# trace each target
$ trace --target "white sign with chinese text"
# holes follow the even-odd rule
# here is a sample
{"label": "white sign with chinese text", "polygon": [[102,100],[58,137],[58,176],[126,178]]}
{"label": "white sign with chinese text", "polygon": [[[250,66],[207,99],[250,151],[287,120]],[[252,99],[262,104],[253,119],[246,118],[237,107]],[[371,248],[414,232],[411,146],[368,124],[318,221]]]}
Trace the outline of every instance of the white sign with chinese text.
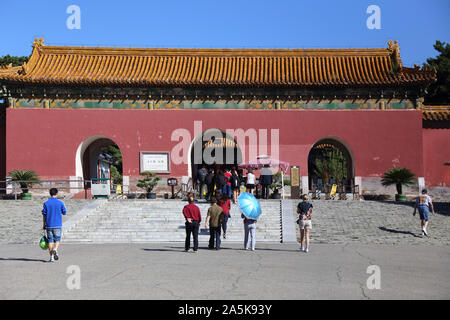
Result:
{"label": "white sign with chinese text", "polygon": [[141,172],[148,171],[159,173],[170,173],[170,166],[169,161],[170,157],[168,152],[141,152],[141,165],[140,169]]}

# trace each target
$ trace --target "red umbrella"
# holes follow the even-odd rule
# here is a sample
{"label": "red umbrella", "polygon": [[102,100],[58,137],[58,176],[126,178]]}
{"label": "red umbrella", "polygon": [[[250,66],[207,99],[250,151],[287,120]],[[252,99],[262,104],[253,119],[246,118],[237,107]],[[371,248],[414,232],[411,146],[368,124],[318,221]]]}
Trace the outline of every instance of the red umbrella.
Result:
{"label": "red umbrella", "polygon": [[238,165],[239,168],[246,168],[259,169],[263,167],[265,166],[263,165],[268,165],[271,167],[277,167],[281,168],[285,173],[289,167],[289,163],[287,162],[276,159],[271,158],[267,156],[258,156],[256,160],[252,160]]}

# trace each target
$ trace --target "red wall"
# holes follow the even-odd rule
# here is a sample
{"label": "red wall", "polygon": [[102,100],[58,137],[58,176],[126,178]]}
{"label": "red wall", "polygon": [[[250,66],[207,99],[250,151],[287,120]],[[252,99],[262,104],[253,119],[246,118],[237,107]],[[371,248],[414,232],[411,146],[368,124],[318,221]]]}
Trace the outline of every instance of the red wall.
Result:
{"label": "red wall", "polygon": [[[5,180],[6,172],[6,124],[7,123],[2,120],[0,120],[0,181]],[[0,188],[4,188],[3,187],[0,183]],[[0,190],[1,194],[2,190]]]}
{"label": "red wall", "polygon": [[450,186],[450,166],[444,166],[444,162],[450,162],[450,129],[423,129],[423,155],[424,161],[425,181],[426,185],[433,186]]}
{"label": "red wall", "polygon": [[[75,176],[75,155],[78,147],[87,137],[101,135],[108,137],[117,143],[123,155],[124,175],[136,176],[139,172],[139,151],[169,151],[179,142],[171,142],[171,132],[178,128],[186,128],[193,134],[195,120],[203,120],[203,131],[209,128],[230,129],[241,128],[245,130],[251,128],[269,128],[269,137],[271,128],[280,130],[280,159],[300,166],[301,176],[306,175],[308,153],[313,144],[323,137],[332,136],[344,141],[351,150],[354,158],[356,176],[379,176],[393,165],[408,167],[418,176],[423,176],[422,137],[422,116],[420,111],[412,110],[343,110],[337,111],[291,110],[146,110],[28,109],[7,109],[7,172],[20,167],[35,170],[40,176]],[[172,165],[172,176],[187,175],[187,164],[178,166]]]}

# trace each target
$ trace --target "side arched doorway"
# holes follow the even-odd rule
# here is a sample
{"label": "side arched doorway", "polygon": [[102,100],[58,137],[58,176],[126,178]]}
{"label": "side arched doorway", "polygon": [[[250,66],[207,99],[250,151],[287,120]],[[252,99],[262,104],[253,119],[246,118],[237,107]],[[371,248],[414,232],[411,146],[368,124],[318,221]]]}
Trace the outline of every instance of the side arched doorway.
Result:
{"label": "side arched doorway", "polygon": [[208,169],[225,169],[235,167],[242,162],[242,153],[235,139],[224,131],[219,129],[208,129],[194,139],[191,145],[189,157],[190,163],[190,176],[194,182],[197,181],[197,172],[203,166]]}
{"label": "side arched doorway", "polygon": [[328,137],[329,138],[324,138],[315,143],[311,149],[308,156],[308,182],[309,190],[316,188],[323,191],[323,187],[327,184],[336,184],[341,186],[345,186],[346,191],[350,193],[351,187],[354,183],[354,162],[352,153],[349,147],[342,141],[336,138]]}
{"label": "side arched doorway", "polygon": [[119,147],[114,141],[107,137],[103,136],[92,136],[81,143],[78,148],[76,154],[76,176],[85,180],[90,180],[100,178],[111,177],[111,184],[122,184],[122,176],[123,172],[122,157]]}

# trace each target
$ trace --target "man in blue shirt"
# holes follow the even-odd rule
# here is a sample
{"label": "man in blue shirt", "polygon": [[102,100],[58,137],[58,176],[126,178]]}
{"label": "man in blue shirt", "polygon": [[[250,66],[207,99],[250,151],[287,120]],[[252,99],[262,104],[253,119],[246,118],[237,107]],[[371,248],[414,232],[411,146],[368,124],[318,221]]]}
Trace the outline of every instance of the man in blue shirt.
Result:
{"label": "man in blue shirt", "polygon": [[62,226],[62,215],[66,215],[66,208],[63,202],[57,199],[58,190],[55,188],[51,188],[50,193],[51,197],[44,203],[42,212],[43,218],[43,229],[47,229],[47,236],[49,244],[48,246],[49,248],[50,258],[49,263],[59,259],[58,253],[58,249],[61,238]]}

